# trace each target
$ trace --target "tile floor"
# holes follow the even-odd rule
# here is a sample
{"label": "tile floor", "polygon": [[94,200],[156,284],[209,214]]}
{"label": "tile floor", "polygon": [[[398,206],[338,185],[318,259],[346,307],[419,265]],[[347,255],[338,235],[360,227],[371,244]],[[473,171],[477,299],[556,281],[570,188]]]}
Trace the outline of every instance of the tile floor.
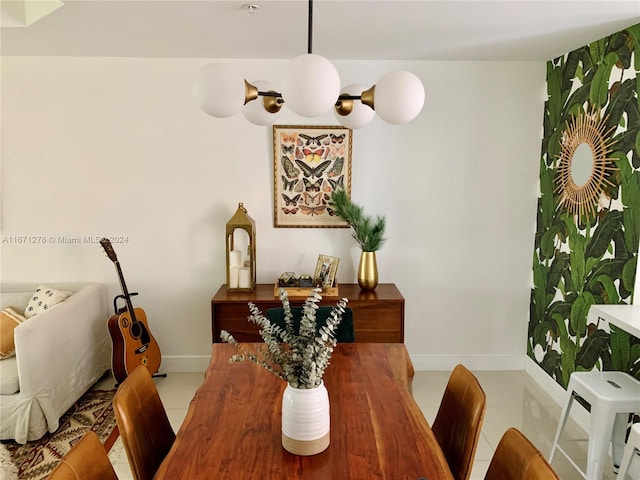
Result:
{"label": "tile floor", "polygon": [[[513,426],[521,430],[545,455],[549,454],[561,408],[523,371],[479,371],[475,372],[487,395],[487,409],[471,478],[471,480],[482,480],[500,438],[506,429]],[[190,401],[202,380],[203,373],[170,373],[167,377],[156,379],[157,387],[171,423],[177,431],[183,420]],[[437,410],[450,373],[442,371],[417,371],[413,383],[414,396],[428,422],[432,422]],[[582,438],[586,435],[574,424],[569,423],[566,440],[562,444],[583,466],[586,455],[586,442],[571,442],[571,438]],[[109,454],[120,480],[128,480],[132,477],[121,442],[117,441]],[[562,480],[582,479],[572,466],[558,454],[552,464]],[[96,388],[113,388],[113,380],[108,376],[97,383]],[[605,473],[605,480],[615,480],[609,460]]]}

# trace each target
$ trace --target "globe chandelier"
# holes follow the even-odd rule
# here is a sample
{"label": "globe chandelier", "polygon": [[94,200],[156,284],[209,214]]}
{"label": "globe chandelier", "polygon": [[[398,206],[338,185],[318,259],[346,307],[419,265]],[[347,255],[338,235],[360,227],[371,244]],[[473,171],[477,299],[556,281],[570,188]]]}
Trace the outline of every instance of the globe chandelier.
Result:
{"label": "globe chandelier", "polygon": [[[312,52],[313,0],[308,0],[308,52],[293,59],[285,68],[281,83],[281,93],[268,81],[257,80],[250,83],[229,65],[222,63],[207,64],[200,70],[193,82],[193,96],[202,110],[213,117],[224,118],[234,115],[240,111],[247,120],[256,125],[271,125],[279,118],[283,105],[303,117],[317,117],[333,109],[338,122],[343,126],[354,129],[362,127],[371,122],[377,113],[382,120],[392,124],[404,124],[414,119],[421,112],[425,98],[424,86],[416,75],[407,71],[395,71],[387,73],[369,88],[359,84],[348,85],[341,89],[339,75],[333,64],[327,59]],[[244,5],[252,13],[258,5]]]}

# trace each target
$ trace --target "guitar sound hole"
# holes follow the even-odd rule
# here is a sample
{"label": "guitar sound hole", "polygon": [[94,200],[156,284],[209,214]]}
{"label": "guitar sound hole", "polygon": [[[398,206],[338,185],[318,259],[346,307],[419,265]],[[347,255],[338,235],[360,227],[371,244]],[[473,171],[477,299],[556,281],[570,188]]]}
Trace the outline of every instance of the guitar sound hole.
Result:
{"label": "guitar sound hole", "polygon": [[141,332],[141,328],[138,322],[136,322],[131,325],[131,334],[134,338],[138,338],[140,336]]}

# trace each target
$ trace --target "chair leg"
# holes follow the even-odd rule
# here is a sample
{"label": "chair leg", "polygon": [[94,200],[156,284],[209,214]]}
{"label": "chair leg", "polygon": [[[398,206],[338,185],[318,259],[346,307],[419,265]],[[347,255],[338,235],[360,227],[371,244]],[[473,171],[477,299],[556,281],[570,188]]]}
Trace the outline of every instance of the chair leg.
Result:
{"label": "chair leg", "polygon": [[560,416],[558,425],[550,454],[548,459],[549,463],[552,463],[555,453],[556,452],[561,434],[564,429],[569,416],[570,409],[575,397],[573,391],[569,390],[567,391],[568,397],[565,402]]}
{"label": "chair leg", "polygon": [[615,413],[608,414],[600,411],[592,405],[589,426],[589,434],[587,460],[586,480],[600,480],[603,478],[604,468],[608,452],[609,443],[611,442]]}

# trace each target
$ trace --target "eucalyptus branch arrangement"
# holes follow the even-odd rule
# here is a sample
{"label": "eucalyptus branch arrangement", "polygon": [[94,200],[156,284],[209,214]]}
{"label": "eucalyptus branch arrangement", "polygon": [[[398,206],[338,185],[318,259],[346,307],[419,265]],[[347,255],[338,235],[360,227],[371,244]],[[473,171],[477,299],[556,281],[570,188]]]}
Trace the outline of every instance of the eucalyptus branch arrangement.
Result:
{"label": "eucalyptus branch arrangement", "polygon": [[229,332],[221,330],[221,340],[236,346],[237,353],[230,358],[230,362],[250,361],[263,367],[268,371],[289,383],[292,387],[304,389],[320,386],[334,348],[337,344],[336,337],[337,328],[341,321],[348,301],[346,298],[339,300],[327,319],[326,324],[317,329],[316,314],[321,297],[319,289],[312,289],[312,295],[305,300],[298,333],[296,331],[286,289],[281,288],[279,298],[283,305],[285,329],[273,323],[252,302],[248,303],[251,314],[247,319],[259,326],[264,344],[253,350],[246,345],[238,343]]}
{"label": "eucalyptus branch arrangement", "polygon": [[329,203],[338,217],[347,222],[352,229],[352,237],[356,240],[363,252],[373,252],[379,250],[383,245],[385,241],[384,235],[386,224],[385,217],[378,215],[375,220],[370,216],[364,214],[363,208],[351,202],[351,201],[344,189],[337,189],[332,192]]}

